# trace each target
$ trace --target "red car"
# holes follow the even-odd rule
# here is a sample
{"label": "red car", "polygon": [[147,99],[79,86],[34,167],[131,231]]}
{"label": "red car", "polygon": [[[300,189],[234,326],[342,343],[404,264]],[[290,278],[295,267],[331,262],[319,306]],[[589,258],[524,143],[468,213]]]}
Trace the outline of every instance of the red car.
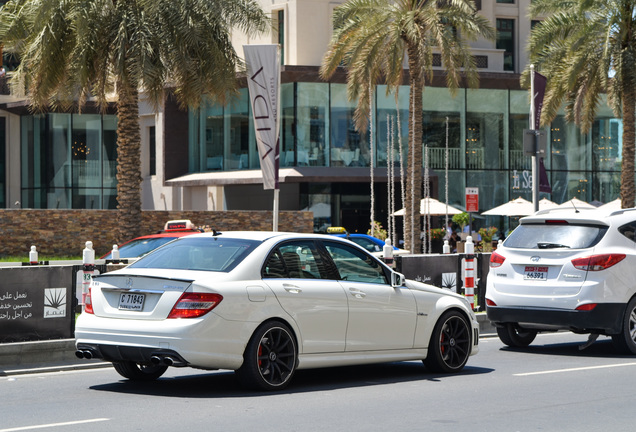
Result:
{"label": "red car", "polygon": [[[163,230],[158,233],[135,238],[119,246],[119,252],[120,258],[137,258],[148,253],[157,248],[177,238],[193,234],[202,232],[202,230],[196,228],[190,220],[173,220],[166,223]],[[100,258],[102,259],[112,259],[112,251]]]}

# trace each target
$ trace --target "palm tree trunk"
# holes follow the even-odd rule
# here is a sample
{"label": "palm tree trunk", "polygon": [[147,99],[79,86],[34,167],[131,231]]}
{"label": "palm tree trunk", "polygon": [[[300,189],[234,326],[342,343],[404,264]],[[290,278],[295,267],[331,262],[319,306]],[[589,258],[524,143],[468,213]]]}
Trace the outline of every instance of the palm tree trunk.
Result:
{"label": "palm tree trunk", "polygon": [[405,222],[406,230],[405,248],[413,253],[422,253],[422,241],[420,237],[421,226],[420,203],[422,196],[422,106],[423,76],[417,51],[409,46],[408,52],[410,96],[409,113],[409,147],[408,164],[406,180],[407,184],[407,192],[405,210]]}
{"label": "palm tree trunk", "polygon": [[636,98],[636,89],[632,86],[626,86],[623,96],[623,139],[622,160],[621,183],[620,193],[621,195],[621,204],[622,208],[630,208],[635,206],[635,165],[636,115],[635,110]]}
{"label": "palm tree trunk", "polygon": [[122,80],[118,85],[118,115],[117,138],[117,194],[119,223],[119,234],[118,243],[139,236],[139,227],[141,219],[141,184],[140,153],[141,142],[139,123],[138,90]]}

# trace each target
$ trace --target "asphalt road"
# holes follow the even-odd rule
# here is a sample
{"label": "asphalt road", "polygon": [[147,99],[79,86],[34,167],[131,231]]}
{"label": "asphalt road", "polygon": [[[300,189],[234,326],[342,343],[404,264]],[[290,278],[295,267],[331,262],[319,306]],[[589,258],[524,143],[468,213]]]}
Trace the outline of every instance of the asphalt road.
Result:
{"label": "asphalt road", "polygon": [[127,382],[111,368],[0,377],[0,432],[37,430],[70,431],[367,431],[632,431],[636,415],[633,410],[636,382],[636,358],[617,354],[609,339],[604,337],[583,351],[578,350],[587,337],[568,333],[539,335],[533,346],[523,350],[512,350],[504,347],[497,338],[485,338],[480,341],[481,352],[470,359],[464,371],[457,375],[430,374],[419,361],[357,367],[337,368],[298,372],[292,385],[282,393],[264,393],[245,392],[237,384],[232,373],[225,371],[211,372],[172,368],[159,381],[143,384]]}

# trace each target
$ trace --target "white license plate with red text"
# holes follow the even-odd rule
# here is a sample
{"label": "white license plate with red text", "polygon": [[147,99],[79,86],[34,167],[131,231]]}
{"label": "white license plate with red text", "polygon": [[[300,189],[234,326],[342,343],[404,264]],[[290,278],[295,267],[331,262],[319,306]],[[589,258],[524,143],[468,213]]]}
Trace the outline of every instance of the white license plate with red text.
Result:
{"label": "white license plate with red text", "polygon": [[525,266],[524,275],[524,280],[532,280],[543,281],[547,280],[548,268],[547,266]]}

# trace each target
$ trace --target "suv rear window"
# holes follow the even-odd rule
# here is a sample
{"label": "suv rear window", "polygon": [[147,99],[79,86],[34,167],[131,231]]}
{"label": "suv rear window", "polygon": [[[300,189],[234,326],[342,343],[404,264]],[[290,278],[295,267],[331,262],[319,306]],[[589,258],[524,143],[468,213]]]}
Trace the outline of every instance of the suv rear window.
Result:
{"label": "suv rear window", "polygon": [[557,249],[561,248],[578,249],[589,248],[594,246],[600,241],[607,231],[608,227],[604,226],[581,225],[565,224],[522,224],[513,231],[505,241],[504,245],[511,248],[534,249]]}

